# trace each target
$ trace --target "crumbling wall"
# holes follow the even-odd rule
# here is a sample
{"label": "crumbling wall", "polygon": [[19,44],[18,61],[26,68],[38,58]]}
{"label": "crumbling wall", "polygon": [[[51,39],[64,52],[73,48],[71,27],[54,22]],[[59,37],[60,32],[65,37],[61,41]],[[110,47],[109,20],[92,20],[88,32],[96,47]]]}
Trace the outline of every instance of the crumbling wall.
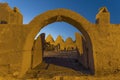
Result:
{"label": "crumbling wall", "polygon": [[85,40],[82,35],[83,34],[77,33],[75,33],[76,39],[76,43],[77,47],[78,57],[77,57],[80,64],[81,64],[86,68],[88,68],[88,52],[85,50],[87,50],[87,46]]}
{"label": "crumbling wall", "polygon": [[[89,66],[94,65],[93,67],[93,71],[95,68],[95,73],[99,74],[100,73],[110,73],[118,72],[120,69],[120,30],[120,25],[118,24],[110,24],[109,21],[109,13],[103,9],[103,13],[98,15],[97,18],[98,20],[99,18],[99,22],[96,24],[89,23],[86,19],[78,14],[69,10],[63,9],[60,9],[56,10],[52,10],[47,12],[43,14],[38,16],[33,20],[31,22],[29,25],[23,25],[15,24],[17,25],[8,24],[10,25],[4,24],[5,25],[1,24],[0,27],[0,63],[1,65],[6,64],[11,64],[11,66],[15,64],[21,64],[22,62],[22,68],[21,75],[25,74],[25,73],[28,69],[30,67],[31,57],[31,52],[34,40],[34,38],[41,29],[45,26],[53,22],[57,22],[56,21],[55,19],[59,19],[59,21],[64,21],[69,23],[73,25],[79,30],[80,30],[86,40],[86,44],[89,52],[88,57],[89,58],[88,63]],[[106,12],[107,12],[107,14],[103,14]],[[106,21],[107,23],[107,24],[105,23]],[[102,15],[102,19],[101,17]]]}
{"label": "crumbling wall", "polygon": [[119,32],[120,28],[120,25],[118,24],[119,25],[115,24],[111,24],[109,25],[96,25],[96,28],[97,32],[93,31],[92,33],[94,34],[92,38],[93,38],[93,40],[92,44],[94,45],[93,48],[94,51],[93,54],[95,56],[94,60],[96,65],[97,65],[96,69],[95,69],[98,74],[104,74],[118,72],[120,69],[120,50],[119,52],[120,48],[120,30]]}
{"label": "crumbling wall", "polygon": [[23,22],[23,17],[18,8],[16,7],[13,8],[13,9],[7,4],[9,3],[0,3],[0,24],[22,24]]}
{"label": "crumbling wall", "polygon": [[42,63],[43,58],[43,54],[44,40],[44,35],[42,33],[34,42],[32,50],[32,63],[31,67],[34,68],[40,64],[41,63]]}
{"label": "crumbling wall", "polygon": [[[8,70],[9,67],[10,71],[19,70],[20,70],[21,65],[22,61],[22,52],[25,52],[25,50],[23,50],[23,44],[24,46],[23,42],[25,41],[25,37],[27,34],[27,32],[28,26],[26,25],[27,26],[23,25],[15,25],[1,24],[0,27],[0,67],[6,66],[10,66],[8,67],[3,67],[6,68]],[[2,67],[1,69],[0,71],[2,71]]]}

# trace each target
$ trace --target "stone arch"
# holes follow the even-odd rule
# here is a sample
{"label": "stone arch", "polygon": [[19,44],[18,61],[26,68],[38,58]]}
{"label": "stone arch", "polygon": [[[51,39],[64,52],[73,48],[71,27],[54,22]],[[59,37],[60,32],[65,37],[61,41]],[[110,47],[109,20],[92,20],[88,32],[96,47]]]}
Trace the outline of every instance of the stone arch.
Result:
{"label": "stone arch", "polygon": [[70,10],[64,9],[57,9],[55,10],[51,10],[37,16],[28,24],[33,27],[30,27],[30,30],[27,36],[26,37],[26,38],[23,49],[24,50],[26,51],[23,54],[23,59],[22,66],[21,75],[25,74],[25,73],[30,67],[31,61],[30,63],[31,59],[31,49],[33,45],[34,39],[37,34],[42,28],[51,23],[63,21],[68,23],[72,25],[78,29],[82,33],[86,40],[89,52],[89,56],[88,57],[93,59],[89,59],[89,63],[88,66],[94,73],[94,65],[93,54],[92,45],[91,41],[92,42],[90,38],[90,34],[89,29],[91,27],[91,23],[83,17],[77,13]]}

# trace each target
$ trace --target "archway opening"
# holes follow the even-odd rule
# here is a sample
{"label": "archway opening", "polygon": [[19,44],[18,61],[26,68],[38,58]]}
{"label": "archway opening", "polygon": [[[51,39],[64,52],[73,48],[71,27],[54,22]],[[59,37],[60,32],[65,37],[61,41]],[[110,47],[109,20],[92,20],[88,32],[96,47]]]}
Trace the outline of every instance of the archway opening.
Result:
{"label": "archway opening", "polygon": [[[67,75],[69,72],[69,75],[76,75],[91,74],[91,72],[88,65],[89,65],[89,61],[88,53],[89,55],[88,48],[85,37],[84,36],[80,31],[73,26],[67,23],[63,22],[56,22],[51,24],[50,24],[41,29],[39,33],[36,35],[33,46],[32,51],[32,56],[35,56],[37,53],[37,57],[32,57],[32,62],[31,69],[40,71],[43,73],[39,76],[49,75],[48,73],[55,75],[54,73],[56,73],[56,75],[62,74],[63,75]],[[44,41],[43,45],[37,45],[41,43],[39,39],[39,38],[44,32],[44,37],[42,37]],[[36,62],[39,62],[39,59],[42,59],[42,62],[37,65],[34,66],[34,58],[38,58]],[[41,46],[42,48],[42,52],[41,50],[42,56],[42,58],[39,58],[38,57],[40,52],[40,50],[36,50],[36,49],[40,49]],[[62,24],[64,25],[59,25]]]}
{"label": "archway opening", "polygon": [[[60,22],[63,21],[68,23],[72,25],[79,30],[82,34],[82,41],[86,44],[84,45],[85,47],[85,52],[86,50],[85,54],[86,52],[85,56],[84,54],[82,55],[81,53],[80,57],[82,57],[79,59],[85,59],[84,61],[86,61],[86,59],[88,60],[87,61],[85,65],[84,62],[82,62],[80,63],[83,65],[93,73],[94,73],[94,63],[93,54],[92,43],[90,37],[89,31],[86,30],[90,27],[87,26],[90,26],[91,28],[91,24],[84,18],[78,14],[69,10],[63,9],[60,9],[56,10],[52,10],[38,16],[33,19],[30,23],[30,25],[35,26],[33,27],[32,27],[30,32],[26,39],[25,43],[24,50],[28,50],[30,49],[29,53],[28,51],[26,55],[25,53],[23,57],[23,61],[24,61],[25,61],[26,57],[30,56],[29,57],[28,60],[22,64],[25,65],[25,63],[27,63],[27,66],[24,67],[23,65],[22,69],[23,71],[20,73],[25,73],[31,65],[30,66],[31,62],[31,50],[33,46],[35,36],[37,35],[40,30],[49,24],[56,22]],[[77,48],[78,50],[79,52],[79,48]],[[86,56],[88,57],[86,58],[83,57],[87,57]],[[79,42],[79,39],[78,40]]]}

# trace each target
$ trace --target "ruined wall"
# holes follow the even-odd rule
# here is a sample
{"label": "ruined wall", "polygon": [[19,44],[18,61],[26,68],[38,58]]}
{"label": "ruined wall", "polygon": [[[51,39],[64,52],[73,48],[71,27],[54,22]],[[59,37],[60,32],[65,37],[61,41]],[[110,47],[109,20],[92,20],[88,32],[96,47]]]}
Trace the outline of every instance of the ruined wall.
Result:
{"label": "ruined wall", "polygon": [[[84,37],[85,37],[86,41],[86,46],[87,44],[89,54],[88,55],[89,60],[88,61],[88,66],[91,67],[91,70],[95,71],[96,74],[100,73],[113,72],[116,70],[118,70],[120,65],[119,56],[120,58],[119,53],[120,53],[119,50],[120,49],[119,44],[120,46],[119,39],[120,35],[119,34],[119,27],[118,25],[114,25],[109,23],[107,24],[99,22],[99,24],[94,24],[90,23],[87,21],[81,16],[75,13],[68,10],[60,9],[57,10],[49,11],[43,14],[42,16],[40,15],[36,17],[32,20],[30,24],[36,27],[31,28],[33,29],[29,35],[27,39],[28,42],[26,43],[25,44],[25,48],[28,49],[29,49],[28,46],[29,48],[28,43],[31,47],[31,44],[29,44],[29,43],[29,39],[31,43],[34,40],[32,40],[33,36],[35,36],[37,32],[38,34],[39,29],[43,28],[43,24],[44,22],[44,26],[50,24],[48,23],[55,22],[58,16],[59,18],[61,14],[61,21],[64,21],[69,23],[73,25],[79,30],[80,30]],[[98,19],[99,19],[107,20],[105,18],[101,18],[99,15]],[[107,17],[110,15],[104,15],[104,17],[107,16]],[[37,25],[35,24],[39,24],[39,26]],[[28,67],[26,67],[25,71]],[[114,52],[114,57],[113,55]],[[110,64],[111,66],[108,65]],[[56,15],[57,17],[55,17]],[[26,56],[28,56],[27,54]],[[62,17],[63,16],[65,17]]]}
{"label": "ruined wall", "polygon": [[[99,21],[99,22],[93,25],[94,29],[90,34],[92,40],[93,50],[94,60],[95,66],[95,70],[97,74],[103,74],[112,73],[116,72],[120,70],[120,51],[119,53],[120,45],[119,47],[120,43],[120,35],[119,35],[120,33],[119,28],[120,30],[120,25],[118,24],[111,24],[110,21],[110,12],[108,12],[107,8],[103,7],[104,8],[101,8],[96,16],[96,19],[100,20]],[[89,58],[89,55],[88,56]]]}
{"label": "ruined wall", "polygon": [[[93,53],[94,59],[95,69],[97,73],[102,73],[107,72],[109,73],[110,71],[113,72],[119,69],[120,69],[120,57],[119,53],[120,54],[119,50],[120,50],[120,35],[119,29],[120,31],[120,25],[114,24],[110,24],[112,25],[93,25],[93,28],[89,31],[91,31],[91,34],[89,35],[93,35],[91,37],[93,49]],[[24,42],[25,39],[30,30],[30,28],[34,25],[0,25],[0,37],[1,35],[0,42],[0,63],[1,65],[6,64],[12,64],[12,65],[21,63],[22,61],[22,56],[21,58],[23,52],[26,52],[26,54],[28,50],[23,50]]]}
{"label": "ruined wall", "polygon": [[9,22],[7,23],[12,24],[23,24],[23,17],[18,8],[14,7],[13,11],[10,13],[8,14],[10,15],[9,18]]}
{"label": "ruined wall", "polygon": [[[100,22],[95,24],[90,23],[81,16],[80,15],[68,10],[63,9],[59,9],[57,10],[49,11],[43,14],[41,18],[41,16],[36,17],[38,18],[34,20],[28,25],[23,25],[15,24],[17,25],[9,24],[10,25],[5,24],[1,24],[0,27],[0,63],[1,65],[6,64],[13,64],[11,65],[19,64],[19,67],[22,62],[22,70],[21,74],[23,74],[27,71],[30,66],[31,58],[31,51],[33,46],[34,38],[40,30],[41,29],[48,24],[57,21],[54,19],[61,15],[64,17],[61,17],[61,21],[65,21],[72,24],[73,25],[79,30],[81,31],[84,37],[86,37],[86,42],[89,37],[92,45],[92,47],[89,45],[91,44],[86,43],[88,47],[90,47],[88,50],[89,53],[91,49],[93,53],[88,54],[89,62],[88,60],[88,65],[94,64],[95,73],[99,74],[110,73],[110,72],[113,73],[119,70],[120,70],[120,30],[120,24],[110,24],[108,19],[109,19],[109,14],[105,14],[104,10],[103,8],[103,13],[99,16],[97,16],[97,19],[101,21],[103,22]],[[5,16],[6,20],[7,18],[9,16]],[[109,23],[102,23],[104,22],[103,21],[107,22]],[[2,13],[1,15],[3,16]],[[102,15],[102,19],[101,17]],[[107,18],[105,18],[106,16]],[[92,61],[93,60],[95,61]]]}
{"label": "ruined wall", "polygon": [[0,3],[0,24],[22,24],[23,22],[23,17],[18,8],[14,7],[13,9],[9,7],[8,3]]}
{"label": "ruined wall", "polygon": [[101,73],[102,74],[111,72],[114,73],[116,71],[120,70],[120,50],[119,52],[120,48],[120,31],[119,31],[120,29],[120,25],[110,24],[112,25],[96,25],[96,28],[97,32],[95,31],[91,32],[95,35],[92,36],[93,40],[92,38],[93,42],[92,41],[93,45],[93,49],[94,51],[93,53],[95,54],[92,54],[96,57],[95,58],[94,60],[96,65],[97,65],[96,70],[97,73]]}
{"label": "ruined wall", "polygon": [[43,45],[44,41],[44,35],[42,33],[34,42],[32,52],[32,63],[31,67],[34,68],[40,64],[41,62],[42,64],[43,54],[43,49],[44,43]]}
{"label": "ruined wall", "polygon": [[23,42],[25,41],[25,37],[27,34],[28,29],[29,31],[28,27],[30,26],[24,25],[14,25],[10,24],[12,25],[5,24],[1,24],[0,27],[0,67],[2,67],[9,68],[4,66],[10,65],[10,70],[17,70],[19,71],[21,66],[22,60],[22,52],[25,52],[25,50],[23,50],[23,44],[24,46]]}
{"label": "ruined wall", "polygon": [[96,16],[96,24],[110,24],[110,14],[106,7],[101,7],[99,10],[98,14]]}
{"label": "ruined wall", "polygon": [[75,34],[76,42],[75,41],[77,48],[78,49],[80,54],[83,54],[83,48],[82,35],[81,34],[76,32]]}
{"label": "ruined wall", "polygon": [[76,39],[76,43],[78,55],[78,58],[77,56],[79,63],[80,63],[86,68],[88,68],[88,62],[89,58],[88,60],[88,54],[90,54],[86,51],[87,49],[86,50],[87,47],[86,42],[82,35],[83,34],[78,33],[75,33]]}

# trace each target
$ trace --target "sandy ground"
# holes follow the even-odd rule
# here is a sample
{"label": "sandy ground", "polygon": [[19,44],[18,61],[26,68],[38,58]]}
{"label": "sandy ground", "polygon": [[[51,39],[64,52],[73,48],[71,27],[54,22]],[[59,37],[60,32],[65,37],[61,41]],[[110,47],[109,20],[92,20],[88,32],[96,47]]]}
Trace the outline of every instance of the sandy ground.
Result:
{"label": "sandy ground", "polygon": [[120,80],[120,72],[116,72],[112,74],[102,75],[96,76],[90,75],[90,71],[86,69],[80,64],[78,62],[76,59],[78,54],[77,55],[76,51],[72,51],[72,52],[45,52],[44,57],[44,62],[35,68],[34,70],[28,71],[28,73],[22,78],[21,79],[16,76],[13,76],[13,74],[0,74],[0,80]]}
{"label": "sandy ground", "polygon": [[118,74],[112,74],[105,76],[57,76],[51,77],[47,78],[49,77],[46,77],[42,78],[44,77],[40,78],[41,77],[37,78],[25,79],[20,79],[8,76],[2,77],[4,76],[0,77],[0,80],[120,80],[120,73],[116,73]]}

